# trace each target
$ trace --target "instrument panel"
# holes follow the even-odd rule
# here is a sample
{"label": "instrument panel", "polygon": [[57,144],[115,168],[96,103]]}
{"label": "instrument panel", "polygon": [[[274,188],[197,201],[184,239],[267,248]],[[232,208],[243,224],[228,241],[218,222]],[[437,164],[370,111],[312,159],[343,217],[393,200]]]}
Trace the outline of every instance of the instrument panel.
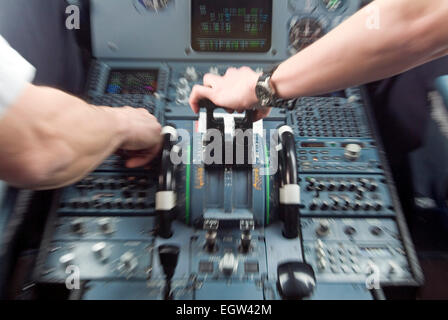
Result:
{"label": "instrument panel", "polygon": [[[314,285],[303,299],[371,299],[370,288],[417,287],[422,283],[422,276],[370,112],[368,100],[360,88],[352,88],[320,97],[306,97],[284,101],[284,108],[276,109],[263,121],[252,124],[250,114],[230,115],[205,103],[199,115],[193,114],[187,102],[191,89],[207,73],[224,74],[228,67],[248,66],[260,71],[310,45],[360,8],[360,1],[327,0],[287,1],[142,1],[92,0],[93,45],[97,58],[92,64],[85,97],[93,104],[102,105],[143,107],[156,116],[164,127],[164,149],[160,159],[149,168],[125,169],[121,155],[113,155],[82,181],[57,191],[44,236],[34,277],[39,286],[46,288],[65,287],[68,267],[77,267],[84,287],[78,299],[266,299],[299,298],[286,284],[295,273]],[[222,131],[224,146],[235,144],[234,128],[253,129],[243,147],[254,156],[254,163],[208,165],[203,162],[209,142],[206,129],[217,129]],[[107,28],[101,24],[117,12],[122,12],[125,23]],[[167,158],[174,149],[181,149],[183,162],[175,164]],[[276,160],[279,167],[271,173]],[[132,39],[124,34],[136,34]]]}

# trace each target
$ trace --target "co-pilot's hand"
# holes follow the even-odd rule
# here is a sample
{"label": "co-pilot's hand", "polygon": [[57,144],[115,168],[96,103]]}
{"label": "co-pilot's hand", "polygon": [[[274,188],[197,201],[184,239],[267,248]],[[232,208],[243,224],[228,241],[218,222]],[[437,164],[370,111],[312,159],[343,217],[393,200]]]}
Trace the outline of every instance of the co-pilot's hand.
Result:
{"label": "co-pilot's hand", "polygon": [[161,126],[157,119],[145,109],[138,109],[130,107],[125,107],[121,109],[128,122],[128,133],[126,136],[125,141],[120,148],[121,150],[125,150],[128,157],[126,161],[126,166],[129,168],[134,168],[144,166],[157,157],[162,148]]}
{"label": "co-pilot's hand", "polygon": [[[224,76],[220,76],[212,74],[205,74],[203,80],[203,86],[198,85],[194,86],[190,96],[189,102],[192,109],[195,113],[199,113],[199,101],[203,99],[208,99],[218,106],[223,107],[227,110],[241,112],[252,109],[254,105],[258,102],[255,92],[255,88],[260,74],[255,72],[250,67],[243,67],[238,69],[234,68],[229,68],[226,72]],[[269,114],[270,109],[263,109],[256,112],[254,121],[264,118]]]}

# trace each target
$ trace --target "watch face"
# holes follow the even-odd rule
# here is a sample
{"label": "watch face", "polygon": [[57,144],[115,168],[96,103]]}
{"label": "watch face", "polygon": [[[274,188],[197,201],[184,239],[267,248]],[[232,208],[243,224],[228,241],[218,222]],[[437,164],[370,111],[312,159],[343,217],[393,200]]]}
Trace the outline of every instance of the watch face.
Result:
{"label": "watch face", "polygon": [[256,94],[259,99],[265,99],[269,97],[269,91],[264,87],[260,85],[257,85],[256,90]]}

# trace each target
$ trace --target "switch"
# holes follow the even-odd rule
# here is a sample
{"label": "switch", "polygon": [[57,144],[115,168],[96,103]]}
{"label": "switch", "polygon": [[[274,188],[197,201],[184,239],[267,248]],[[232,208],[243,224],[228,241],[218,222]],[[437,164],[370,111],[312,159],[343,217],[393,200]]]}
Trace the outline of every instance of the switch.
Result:
{"label": "switch", "polygon": [[242,253],[246,254],[249,252],[251,245],[251,241],[252,237],[250,232],[249,230],[245,230],[241,235],[240,248]]}
{"label": "switch", "polygon": [[196,82],[198,79],[198,74],[195,68],[196,67],[190,66],[186,68],[185,74],[185,78],[189,81]]}
{"label": "switch", "polygon": [[214,66],[210,67],[209,72],[210,73],[216,75],[220,75],[219,73],[219,69],[217,67]]}
{"label": "switch", "polygon": [[217,240],[217,231],[215,230],[207,230],[206,234],[205,235],[206,244],[205,245],[205,250],[210,253],[213,253],[217,251],[216,238]]}
{"label": "switch", "polygon": [[236,271],[238,266],[238,262],[235,258],[234,254],[232,253],[225,253],[219,263],[219,268],[222,273],[227,276],[230,276]]}
{"label": "switch", "polygon": [[178,82],[178,89],[180,89],[189,90],[189,83],[187,79],[185,78],[180,78]]}
{"label": "switch", "polygon": [[138,264],[138,260],[132,252],[128,251],[127,250],[120,258],[120,260],[119,269],[124,271],[127,272],[131,272],[136,268]]}
{"label": "switch", "polygon": [[395,275],[400,272],[400,267],[393,261],[389,261],[388,264],[388,272],[389,276],[391,276]]}

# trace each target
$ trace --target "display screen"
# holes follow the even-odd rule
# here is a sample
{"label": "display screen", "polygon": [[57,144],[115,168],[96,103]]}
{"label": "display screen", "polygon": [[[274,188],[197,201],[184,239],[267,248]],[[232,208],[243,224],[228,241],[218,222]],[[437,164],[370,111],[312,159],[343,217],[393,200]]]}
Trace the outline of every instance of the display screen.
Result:
{"label": "display screen", "polygon": [[272,0],[192,0],[192,20],[191,33],[192,37],[191,41],[192,47],[195,51],[206,52],[268,52],[271,46],[272,22]]}
{"label": "display screen", "polygon": [[112,70],[110,73],[108,83],[106,87],[106,94],[138,94],[151,95],[155,93],[157,90],[158,69],[152,69],[150,70]]}
{"label": "display screen", "polygon": [[301,142],[301,147],[306,148],[322,148],[326,147],[325,143],[321,142],[303,142],[302,144]]}

